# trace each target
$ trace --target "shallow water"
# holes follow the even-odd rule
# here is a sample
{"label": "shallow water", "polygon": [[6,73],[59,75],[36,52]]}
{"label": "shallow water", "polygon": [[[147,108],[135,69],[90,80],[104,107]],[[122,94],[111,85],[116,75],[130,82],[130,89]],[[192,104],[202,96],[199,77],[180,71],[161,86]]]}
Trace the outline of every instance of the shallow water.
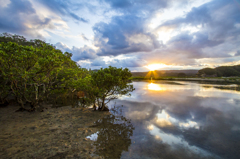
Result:
{"label": "shallow water", "polygon": [[233,90],[224,90],[213,88],[217,85],[195,83],[191,82],[177,82],[177,84],[164,82],[165,83],[157,82],[153,83],[145,82],[133,82],[135,89],[131,97],[123,97],[110,103],[108,107],[115,108],[111,110],[111,115],[107,116],[103,119],[96,121],[94,127],[99,127],[98,132],[87,137],[94,141],[95,151],[96,154],[105,158],[190,158],[227,158],[236,159],[240,158],[240,92]]}

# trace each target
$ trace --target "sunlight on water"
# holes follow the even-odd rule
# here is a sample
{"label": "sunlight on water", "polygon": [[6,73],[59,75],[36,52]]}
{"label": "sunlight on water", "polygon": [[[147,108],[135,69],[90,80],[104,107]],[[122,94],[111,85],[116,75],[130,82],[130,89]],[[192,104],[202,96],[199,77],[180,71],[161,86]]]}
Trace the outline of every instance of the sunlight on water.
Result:
{"label": "sunlight on water", "polygon": [[87,138],[93,141],[96,141],[98,137],[98,133],[100,133],[99,132],[95,133],[91,135],[86,137]]}
{"label": "sunlight on water", "polygon": [[161,85],[152,83],[150,84],[148,84],[148,90],[161,91],[165,90],[159,86]]}
{"label": "sunlight on water", "polygon": [[180,158],[188,159],[210,159],[208,158],[219,159],[228,158],[235,159],[239,159],[240,153],[239,148],[240,142],[236,142],[240,137],[240,120],[239,116],[240,110],[240,100],[239,95],[240,91],[232,90],[233,85],[210,84],[203,84],[194,82],[176,81],[152,81],[151,83],[147,82],[132,82],[136,89],[130,97],[122,97],[108,105],[111,109],[114,106],[110,116],[98,121],[94,124],[94,128],[97,128],[98,132],[86,137],[95,142],[93,143],[96,148],[96,154],[106,158]]}

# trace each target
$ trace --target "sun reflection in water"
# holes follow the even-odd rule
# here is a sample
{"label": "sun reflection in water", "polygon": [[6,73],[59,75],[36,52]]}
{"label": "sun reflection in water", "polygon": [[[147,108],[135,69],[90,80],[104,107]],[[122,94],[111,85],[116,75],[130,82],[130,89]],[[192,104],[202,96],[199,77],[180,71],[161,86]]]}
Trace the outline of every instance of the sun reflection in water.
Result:
{"label": "sun reflection in water", "polygon": [[162,91],[163,90],[160,86],[160,85],[152,83],[150,84],[148,84],[148,90]]}

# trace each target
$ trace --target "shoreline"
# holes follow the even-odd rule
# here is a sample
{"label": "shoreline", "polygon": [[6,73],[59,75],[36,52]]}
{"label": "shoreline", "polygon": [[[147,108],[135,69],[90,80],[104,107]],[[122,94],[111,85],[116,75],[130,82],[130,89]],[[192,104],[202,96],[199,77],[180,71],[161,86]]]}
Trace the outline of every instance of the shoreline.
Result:
{"label": "shoreline", "polygon": [[[203,81],[210,82],[222,82],[234,84],[240,84],[240,78],[239,78],[232,80],[232,78],[228,79],[230,78],[221,79],[211,78],[173,78],[169,77],[171,78],[165,78],[153,79],[152,80],[152,81],[159,81],[163,80],[176,81],[201,81],[205,82]],[[151,80],[147,78],[134,78],[134,77],[130,80],[137,81],[142,81],[147,80],[147,81]]]}

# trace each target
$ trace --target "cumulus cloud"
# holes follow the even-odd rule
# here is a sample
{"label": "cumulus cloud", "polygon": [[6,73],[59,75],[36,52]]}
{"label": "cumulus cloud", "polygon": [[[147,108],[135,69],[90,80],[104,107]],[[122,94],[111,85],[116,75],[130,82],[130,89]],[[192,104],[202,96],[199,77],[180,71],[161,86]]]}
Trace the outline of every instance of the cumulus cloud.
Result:
{"label": "cumulus cloud", "polygon": [[[194,8],[183,17],[167,21],[159,26],[157,29],[160,30],[166,28],[172,28],[176,30],[180,30],[187,27],[199,27],[199,31],[192,33],[189,31],[181,32],[174,36],[168,41],[167,45],[168,49],[181,50],[183,54],[186,54],[188,58],[207,58],[230,57],[229,52],[237,51],[238,47],[240,31],[240,27],[237,27],[240,22],[240,14],[239,9],[233,1],[214,0],[195,8]],[[215,52],[212,48],[219,51]]]}
{"label": "cumulus cloud", "polygon": [[145,61],[145,60],[138,57],[132,57],[125,59],[121,61],[121,65],[124,67],[142,67],[146,65],[147,65],[147,61]]}
{"label": "cumulus cloud", "polygon": [[[100,49],[96,52],[98,56],[112,56],[125,55],[134,53],[138,53],[138,56],[149,61],[160,61],[164,63],[180,64],[185,65],[196,65],[197,63],[196,59],[207,58],[217,58],[232,57],[231,52],[237,52],[240,41],[239,34],[240,36],[240,13],[238,8],[232,1],[214,0],[199,6],[193,8],[182,17],[178,17],[171,20],[167,20],[154,30],[150,30],[146,27],[155,12],[170,6],[170,4],[166,1],[156,1],[152,0],[151,2],[141,1],[134,2],[125,0],[123,1],[113,1],[105,0],[112,8],[118,10],[122,15],[113,16],[110,22],[108,23],[101,22],[94,25],[93,29],[94,33],[94,45]],[[174,34],[165,45],[158,38],[158,32],[167,29],[173,30]],[[183,0],[181,3],[185,3]]]}
{"label": "cumulus cloud", "polygon": [[72,59],[72,60],[76,61],[83,60],[95,59],[97,56],[95,50],[94,50],[91,48],[85,45],[84,47],[78,48],[74,46],[71,48],[70,48],[66,45],[60,42],[54,45],[56,46],[56,47],[64,52],[66,51],[71,53],[73,54]]}
{"label": "cumulus cloud", "polygon": [[99,57],[95,59],[92,61],[91,62],[91,66],[97,66],[105,68],[109,66],[118,67],[118,68],[123,67],[133,68],[136,67],[142,67],[146,65],[147,63],[146,61],[137,57],[133,57],[129,58],[130,57],[120,58],[117,56],[118,57],[114,57],[109,60],[104,59],[103,57]]}
{"label": "cumulus cloud", "polygon": [[144,1],[140,0],[136,1],[131,1],[127,0],[119,1],[120,0],[115,1],[105,0],[105,2],[111,6],[113,10],[119,11],[120,15],[113,16],[110,22],[108,23],[101,22],[94,25],[93,29],[95,37],[94,42],[95,46],[100,48],[97,54],[100,56],[112,55],[115,56],[122,54],[127,54],[137,52],[150,52],[157,48],[162,47],[162,43],[157,40],[157,35],[148,31],[148,23],[151,17],[158,11],[168,6],[171,1],[161,0],[156,0]]}
{"label": "cumulus cloud", "polygon": [[96,57],[95,51],[87,46],[85,46],[81,48],[73,47],[72,50],[73,56],[73,60],[77,61],[82,60],[91,59],[95,59]]}
{"label": "cumulus cloud", "polygon": [[64,52],[70,52],[70,54],[72,50],[66,45],[60,42],[59,42],[55,44],[56,48],[59,49]]}
{"label": "cumulus cloud", "polygon": [[161,46],[157,40],[155,35],[147,32],[146,31],[144,27],[144,19],[136,16],[134,15],[128,15],[126,16],[117,16],[113,17],[111,23],[107,24],[107,23],[100,22],[102,23],[97,23],[93,28],[95,35],[94,42],[95,46],[100,48],[98,52],[98,55],[102,56],[111,55],[117,56],[117,55],[143,51],[146,52],[152,51],[153,49],[158,48]]}
{"label": "cumulus cloud", "polygon": [[[134,68],[135,67],[141,67],[149,63],[156,62],[175,65],[200,65],[201,59],[206,59],[227,58],[227,60],[231,60],[233,56],[239,56],[240,30],[240,14],[239,9],[235,1],[217,0],[210,0],[206,3],[192,8],[186,11],[183,16],[175,17],[171,19],[157,15],[166,11],[174,6],[180,8],[192,2],[184,0],[138,0],[134,1],[130,0],[96,0],[92,3],[85,0],[80,2],[72,1],[54,0],[50,1],[44,0],[8,0],[0,4],[0,31],[28,35],[32,37],[42,37],[51,36],[74,47],[70,48],[62,43],[55,44],[59,49],[73,53],[73,60],[78,61],[87,61],[88,65],[103,67],[110,65]],[[72,25],[74,20],[74,32],[69,30],[73,34],[77,36],[72,43],[68,42],[74,39],[64,41],[63,36],[66,32],[62,31]],[[100,14],[108,15],[109,19],[102,21],[94,19],[94,23],[90,24],[87,19],[95,14]],[[154,29],[148,26],[152,22],[153,16],[155,21],[159,21]],[[86,11],[86,7],[91,12],[83,14],[82,10]],[[92,43],[97,49],[85,45]],[[42,10],[38,10],[37,3],[41,5]],[[111,60],[103,60],[107,55]],[[43,10],[50,11],[44,15]],[[162,38],[160,32],[166,33]],[[84,30],[77,33],[78,28]],[[93,36],[91,39],[84,35]],[[88,27],[87,31],[83,32],[86,27]],[[32,7],[31,1],[35,5]],[[82,22],[81,27],[78,22]],[[92,27],[92,32],[88,30]],[[78,41],[80,36],[82,40]],[[79,48],[78,44],[83,46]],[[54,43],[58,42],[54,39]],[[75,46],[71,45],[73,42]],[[91,16],[86,14],[92,14]]]}
{"label": "cumulus cloud", "polygon": [[0,31],[3,32],[10,32],[14,33],[31,35],[35,37],[42,37],[42,36],[39,32],[39,30],[46,28],[50,29],[54,29],[54,25],[53,24],[49,18],[41,18],[37,15],[35,10],[32,5],[28,0],[11,0],[9,4],[1,6],[0,7]]}

